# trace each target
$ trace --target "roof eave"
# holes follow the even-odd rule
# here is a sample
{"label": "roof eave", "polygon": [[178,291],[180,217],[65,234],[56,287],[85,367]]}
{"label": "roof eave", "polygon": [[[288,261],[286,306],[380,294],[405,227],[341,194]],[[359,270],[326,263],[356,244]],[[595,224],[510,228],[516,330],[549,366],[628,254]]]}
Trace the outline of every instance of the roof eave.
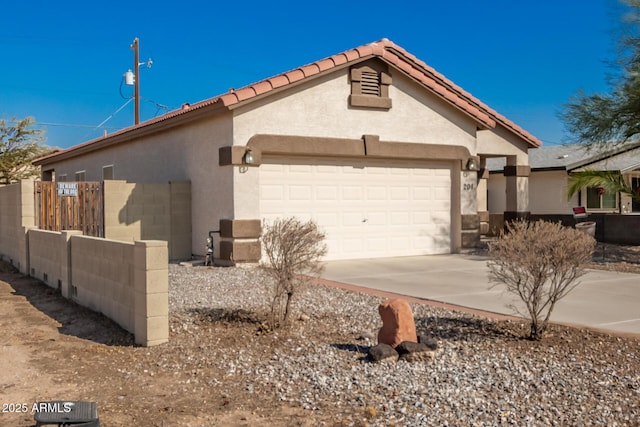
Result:
{"label": "roof eave", "polygon": [[163,118],[153,119],[100,138],[92,140],[82,144],[41,157],[32,161],[32,164],[38,166],[44,166],[84,154],[102,149],[138,138],[147,136],[197,120],[214,113],[228,109],[223,103],[216,100],[200,107],[194,106],[169,113]]}

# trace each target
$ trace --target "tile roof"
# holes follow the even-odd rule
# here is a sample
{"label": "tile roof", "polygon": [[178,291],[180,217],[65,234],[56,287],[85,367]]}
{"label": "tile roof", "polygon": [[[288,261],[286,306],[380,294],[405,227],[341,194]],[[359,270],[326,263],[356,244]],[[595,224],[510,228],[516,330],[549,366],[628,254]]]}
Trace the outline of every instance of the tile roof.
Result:
{"label": "tile roof", "polygon": [[[622,172],[634,169],[640,168],[640,141],[634,140],[617,146],[613,149],[602,151],[590,151],[585,144],[570,144],[544,147],[535,149],[529,149],[529,164],[533,170],[562,170],[571,171],[584,169],[605,170],[617,170]],[[494,172],[502,171],[506,163],[505,157],[487,159],[487,168]]]}
{"label": "tile roof", "polygon": [[538,139],[489,107],[400,46],[387,39],[354,48],[249,85],[238,89],[231,89],[226,93],[192,104],[186,104],[182,108],[122,130],[113,133],[105,137],[87,142],[39,159],[34,163],[39,164],[48,159],[121,135],[140,129],[151,127],[159,123],[209,107],[218,106],[230,108],[238,104],[250,101],[257,97],[333,69],[373,57],[377,57],[392,65],[458,109],[470,116],[486,128],[494,128],[499,124],[527,142],[531,147],[539,147],[542,143]]}

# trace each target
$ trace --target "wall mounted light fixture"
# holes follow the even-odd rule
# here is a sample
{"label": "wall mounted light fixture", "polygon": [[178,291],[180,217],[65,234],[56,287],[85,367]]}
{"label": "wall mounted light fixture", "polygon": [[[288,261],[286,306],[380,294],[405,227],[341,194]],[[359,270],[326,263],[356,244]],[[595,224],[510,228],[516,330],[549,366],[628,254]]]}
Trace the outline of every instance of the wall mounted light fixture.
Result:
{"label": "wall mounted light fixture", "polygon": [[467,162],[466,165],[466,169],[470,171],[477,171],[478,169],[478,164],[477,160],[473,157],[470,157]]}
{"label": "wall mounted light fixture", "polygon": [[254,163],[254,157],[252,153],[251,149],[247,149],[244,156],[244,163],[250,165]]}

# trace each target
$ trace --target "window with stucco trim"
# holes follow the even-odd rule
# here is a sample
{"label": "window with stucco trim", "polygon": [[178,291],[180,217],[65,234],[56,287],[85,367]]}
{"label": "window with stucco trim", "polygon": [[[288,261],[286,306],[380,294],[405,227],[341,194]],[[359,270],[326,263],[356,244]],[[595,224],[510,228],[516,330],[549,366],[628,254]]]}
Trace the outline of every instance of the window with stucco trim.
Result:
{"label": "window with stucco trim", "polygon": [[392,81],[391,76],[386,65],[378,61],[369,61],[353,66],[350,70],[349,77],[351,85],[351,93],[349,97],[349,105],[352,107],[358,107],[384,109],[388,110],[393,105],[389,96],[389,87]]}
{"label": "window with stucco trim", "polygon": [[617,209],[617,193],[607,192],[600,188],[593,187],[589,187],[586,191],[586,207],[589,209]]}
{"label": "window with stucco trim", "polygon": [[75,173],[75,181],[85,181],[86,171],[79,171]]}

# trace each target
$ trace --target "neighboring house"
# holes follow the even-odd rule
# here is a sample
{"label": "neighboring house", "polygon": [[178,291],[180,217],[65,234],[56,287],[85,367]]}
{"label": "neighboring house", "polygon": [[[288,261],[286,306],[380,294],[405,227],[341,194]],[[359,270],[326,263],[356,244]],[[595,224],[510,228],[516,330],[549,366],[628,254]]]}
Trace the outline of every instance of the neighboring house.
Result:
{"label": "neighboring house", "polygon": [[[587,188],[574,195],[571,199],[567,199],[568,179],[570,174],[577,171],[591,170],[620,172],[633,191],[640,191],[640,141],[632,141],[607,151],[588,150],[583,144],[574,144],[539,148],[528,152],[531,171],[529,182],[529,196],[531,217],[552,220],[561,220],[568,224],[572,223],[574,207],[585,207],[592,220],[598,220],[602,229],[607,224],[607,237],[601,232],[599,237],[608,241],[638,244],[637,230],[639,225],[635,223],[640,217],[615,219],[609,215],[608,220],[604,221],[603,214],[640,215],[640,202],[628,195],[618,193],[612,194],[597,188]],[[492,219],[491,223],[494,228],[500,228],[503,221],[501,214],[506,204],[506,182],[503,174],[504,160],[492,159],[486,162],[491,174],[488,181],[488,206]],[[633,230],[627,229],[632,223]]]}
{"label": "neighboring house", "polygon": [[192,251],[203,256],[208,232],[220,229],[220,239],[216,238],[215,256],[238,262],[259,260],[261,223],[283,215],[315,219],[326,233],[329,252],[326,259],[341,259],[450,253],[477,244],[482,223],[486,227],[488,219],[485,172],[478,169],[488,157],[504,157],[508,166],[504,170],[507,187],[504,217],[513,218],[528,215],[528,148],[540,146],[539,140],[493,110],[393,42],[384,39],[318,61],[265,80],[183,108],[123,130],[40,159],[34,162],[42,167],[44,179],[115,179],[141,183],[191,180],[192,206]]}
{"label": "neighboring house", "polygon": [[[584,206],[589,213],[640,213],[640,204],[628,195],[622,194],[611,194],[600,191],[596,188],[587,188],[567,200],[568,177],[572,172],[588,170],[609,171],[616,171],[621,173],[628,184],[637,192],[640,187],[640,141],[634,141],[608,151],[590,151],[582,144],[574,144],[539,148],[529,151],[529,161],[531,169],[529,180],[529,191],[530,211],[532,215],[572,215],[573,207]],[[506,184],[502,172],[505,162],[493,159],[486,163],[490,173],[488,188],[488,204],[490,212],[500,213],[504,209]]]}

